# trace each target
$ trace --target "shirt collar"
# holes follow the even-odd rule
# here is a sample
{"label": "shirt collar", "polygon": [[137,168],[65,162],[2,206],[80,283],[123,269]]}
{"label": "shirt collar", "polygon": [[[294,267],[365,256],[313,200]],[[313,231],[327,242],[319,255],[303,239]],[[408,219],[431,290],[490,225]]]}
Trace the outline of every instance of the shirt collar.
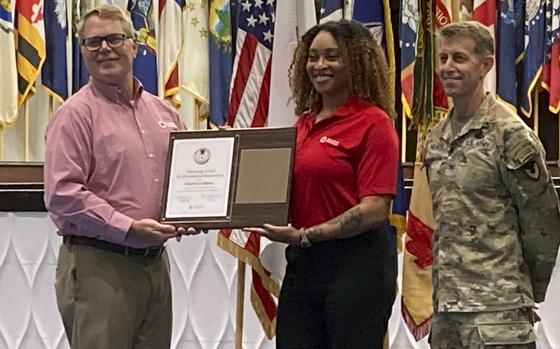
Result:
{"label": "shirt collar", "polygon": [[[344,117],[350,115],[363,108],[368,103],[358,96],[356,95],[352,95],[341,105],[337,108],[333,114],[333,117]],[[307,114],[314,116],[321,110],[322,104],[322,100],[320,97],[311,107]]]}
{"label": "shirt collar", "polygon": [[[124,100],[128,101],[128,97],[124,95],[124,91],[122,87],[108,84],[99,81],[90,76],[89,82],[95,89],[101,93],[107,98],[115,102],[120,102]],[[143,86],[139,80],[135,78],[133,82],[134,95],[132,99],[135,100],[140,96],[143,91]]]}
{"label": "shirt collar", "polygon": [[444,121],[441,137],[446,140],[452,140],[460,137],[472,130],[478,130],[486,127],[494,116],[490,111],[495,105],[495,98],[493,94],[487,93],[482,103],[463,127],[457,135],[453,135],[451,120],[454,110],[455,109],[451,109]]}

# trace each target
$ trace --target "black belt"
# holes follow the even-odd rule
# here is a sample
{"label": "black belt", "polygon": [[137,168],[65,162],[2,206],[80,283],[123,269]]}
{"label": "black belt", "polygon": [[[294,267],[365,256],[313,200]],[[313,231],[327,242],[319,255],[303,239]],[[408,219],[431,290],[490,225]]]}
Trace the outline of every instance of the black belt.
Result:
{"label": "black belt", "polygon": [[89,246],[117,253],[128,256],[130,255],[135,256],[142,256],[148,258],[154,258],[160,256],[165,246],[160,246],[144,248],[134,248],[109,242],[87,237],[72,235],[68,235],[63,237],[63,241],[65,244],[76,245],[80,245]]}

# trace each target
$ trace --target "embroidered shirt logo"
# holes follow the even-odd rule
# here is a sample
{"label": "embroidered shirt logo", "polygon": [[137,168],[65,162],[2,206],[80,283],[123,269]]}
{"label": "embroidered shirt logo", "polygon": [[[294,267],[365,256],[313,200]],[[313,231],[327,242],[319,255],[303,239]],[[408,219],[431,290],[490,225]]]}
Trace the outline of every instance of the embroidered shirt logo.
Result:
{"label": "embroidered shirt logo", "polygon": [[339,141],[332,139],[326,136],[322,136],[320,140],[320,143],[328,143],[334,146],[338,146],[340,143]]}
{"label": "embroidered shirt logo", "polygon": [[164,128],[169,129],[177,130],[177,127],[175,123],[171,121],[166,121],[160,120],[158,123],[160,127]]}

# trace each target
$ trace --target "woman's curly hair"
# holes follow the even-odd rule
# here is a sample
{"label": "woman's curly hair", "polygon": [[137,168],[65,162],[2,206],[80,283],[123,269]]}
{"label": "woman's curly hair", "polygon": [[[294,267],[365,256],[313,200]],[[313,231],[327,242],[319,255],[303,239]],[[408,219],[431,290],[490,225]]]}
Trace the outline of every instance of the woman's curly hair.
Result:
{"label": "woman's curly hair", "polygon": [[319,97],[319,95],[312,85],[306,70],[309,48],[316,35],[322,31],[327,31],[334,37],[339,47],[342,63],[349,67],[351,77],[352,95],[356,95],[364,100],[376,105],[386,112],[393,119],[397,116],[394,107],[394,91],[391,90],[389,80],[389,71],[385,56],[382,50],[367,28],[356,22],[345,20],[334,22],[332,21],[317,25],[306,32],[298,44],[289,71],[289,81],[296,107],[295,111],[296,115],[301,115],[308,110]]}

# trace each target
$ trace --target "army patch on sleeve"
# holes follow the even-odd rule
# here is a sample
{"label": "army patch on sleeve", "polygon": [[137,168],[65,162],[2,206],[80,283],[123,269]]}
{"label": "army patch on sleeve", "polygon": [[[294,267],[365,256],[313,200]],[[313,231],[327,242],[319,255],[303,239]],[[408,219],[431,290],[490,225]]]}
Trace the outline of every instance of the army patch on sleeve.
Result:
{"label": "army patch on sleeve", "polygon": [[530,161],[523,165],[523,169],[525,173],[530,179],[534,180],[538,180],[540,177],[540,169],[536,161]]}

